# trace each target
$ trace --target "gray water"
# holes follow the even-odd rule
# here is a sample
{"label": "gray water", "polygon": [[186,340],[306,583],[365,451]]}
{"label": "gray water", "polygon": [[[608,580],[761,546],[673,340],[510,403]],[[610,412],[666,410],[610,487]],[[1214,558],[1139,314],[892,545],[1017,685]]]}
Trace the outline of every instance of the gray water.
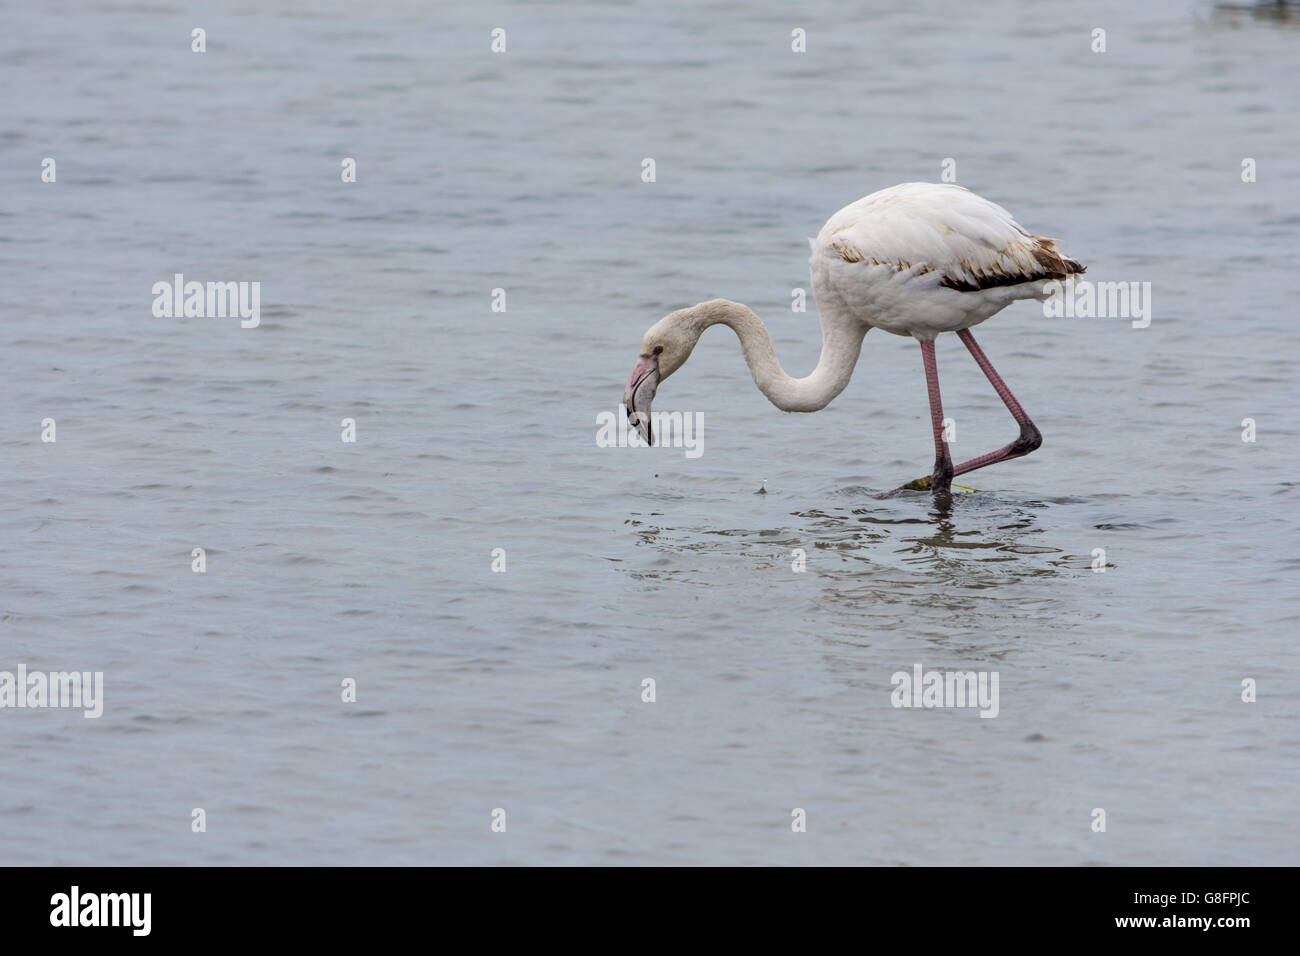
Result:
{"label": "gray water", "polygon": [[[104,716],[67,709],[0,709],[0,864],[1283,864],[1296,862],[1297,707],[1297,268],[1300,17],[1187,3],[766,5],[298,4],[249,2],[191,11],[181,4],[10,3],[0,10],[0,307],[0,669],[103,671]],[[848,391],[817,415],[781,415],[756,392],[731,332],[713,329],[655,404],[705,416],[704,451],[597,447],[597,415],[616,409],[644,329],[667,311],[716,295],[745,301],[767,320],[787,370],[805,375],[819,352],[817,311],[792,312],[792,289],[808,287],[806,241],[838,207],[897,181],[937,180],[951,157],[960,183],[1007,207],[1030,232],[1061,237],[1094,279],[1151,282],[1153,320],[1048,317],[1022,301],[981,326],[979,339],[1046,437],[1034,456],[970,474],[948,508],[924,493],[880,494],[929,471],[933,455],[919,350],[912,341],[873,331]],[[1015,426],[955,337],[939,341],[940,373],[961,459],[1006,443]],[[260,281],[261,320],[153,317],[151,285],[178,272],[195,281]],[[891,675],[914,668],[998,673],[1001,710],[893,708]],[[357,159],[357,183],[340,182],[341,158]],[[207,30],[207,53],[190,52],[193,27]],[[492,28],[506,28],[506,53],[490,52]],[[807,30],[807,53],[790,51],[792,29]],[[42,158],[56,159],[57,182],[41,182]]]}

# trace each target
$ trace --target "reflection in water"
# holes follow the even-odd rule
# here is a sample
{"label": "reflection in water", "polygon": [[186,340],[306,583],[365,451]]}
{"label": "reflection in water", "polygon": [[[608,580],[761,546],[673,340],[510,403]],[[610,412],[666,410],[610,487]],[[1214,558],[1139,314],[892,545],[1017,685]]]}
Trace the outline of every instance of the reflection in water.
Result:
{"label": "reflection in water", "polygon": [[[828,638],[862,645],[984,631],[1012,637],[1060,627],[1077,615],[1078,589],[1053,587],[1057,580],[1091,573],[1092,555],[1070,554],[1050,540],[1039,516],[1053,505],[1041,501],[1014,502],[988,494],[963,494],[941,503],[922,492],[881,499],[863,488],[851,487],[824,496],[820,505],[792,512],[783,527],[719,529],[677,522],[664,512],[635,514],[627,520],[648,560],[627,570],[642,586],[657,589],[685,586],[708,590],[712,585],[750,586],[777,600],[783,590],[808,602],[806,614]],[[795,572],[796,548],[806,552],[806,571]],[[797,584],[810,580],[819,585],[815,595]],[[825,506],[825,499],[845,499],[843,507]]]}
{"label": "reflection in water", "polygon": [[1248,17],[1260,22],[1295,27],[1300,26],[1300,5],[1286,0],[1258,0],[1254,3],[1247,0],[1239,0],[1239,2],[1216,2],[1213,7],[1213,22],[1219,26],[1236,27]]}

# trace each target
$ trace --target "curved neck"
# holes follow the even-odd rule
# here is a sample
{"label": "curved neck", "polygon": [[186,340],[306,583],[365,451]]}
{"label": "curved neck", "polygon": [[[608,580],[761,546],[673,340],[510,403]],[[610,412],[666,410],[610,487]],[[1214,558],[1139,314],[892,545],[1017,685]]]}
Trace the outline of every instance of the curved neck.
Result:
{"label": "curved neck", "polygon": [[704,303],[696,307],[703,322],[701,330],[715,324],[725,324],[736,332],[752,376],[759,390],[780,410],[792,412],[814,412],[827,406],[850,382],[867,328],[856,323],[839,322],[823,309],[821,313],[822,347],[817,367],[807,377],[795,378],[790,376],[782,369],[767,328],[754,312],[742,304],[720,299]]}

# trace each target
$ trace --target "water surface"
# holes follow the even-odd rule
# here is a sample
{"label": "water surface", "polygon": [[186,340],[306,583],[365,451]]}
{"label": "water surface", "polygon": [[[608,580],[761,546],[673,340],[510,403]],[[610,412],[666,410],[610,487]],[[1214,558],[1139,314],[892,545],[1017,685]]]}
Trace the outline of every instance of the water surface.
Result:
{"label": "water surface", "polygon": [[[169,5],[51,4],[0,8],[0,252],[0,669],[103,670],[105,716],[61,710],[0,710],[0,862],[11,864],[806,864],[1281,864],[1295,862],[1300,709],[1296,702],[1297,385],[1297,21],[1193,4],[871,4],[733,5],[327,4],[302,8],[235,2],[201,15]],[[922,494],[880,495],[928,470],[932,454],[919,349],[910,341],[873,331],[850,388],[818,415],[782,416],[756,392],[731,333],[713,329],[656,405],[705,415],[705,453],[596,447],[596,415],[615,409],[644,328],[669,310],[717,295],[745,301],[767,320],[787,370],[808,372],[820,347],[816,311],[791,312],[792,289],[807,286],[805,239],[842,205],[894,182],[936,179],[952,157],[959,182],[1004,205],[1031,231],[1064,238],[1095,279],[1152,282],[1154,320],[1050,319],[1021,302],[982,326],[979,340],[1043,431],[1045,446],[1032,457],[972,474],[949,508]],[[963,459],[1010,441],[1013,423],[958,341],[938,343],[944,396]],[[152,317],[150,287],[173,275],[262,282],[262,323]],[[1000,713],[892,708],[890,675],[915,666],[999,672]],[[340,158],[357,158],[358,183],[340,183]],[[189,52],[192,27],[207,29],[208,53]],[[57,183],[39,181],[44,156],[57,158]],[[808,833],[790,832],[794,807],[808,811]],[[207,573],[191,573],[192,548],[207,549]],[[507,53],[488,51],[496,26],[507,29]],[[341,419],[357,421],[357,443],[340,442]],[[807,53],[790,52],[792,29],[807,30]],[[44,418],[57,420],[57,443],[39,441]],[[194,807],[206,809],[207,833],[190,832]],[[1089,50],[1095,27],[1107,30],[1107,53]],[[357,681],[357,703],[340,702],[343,679]]]}

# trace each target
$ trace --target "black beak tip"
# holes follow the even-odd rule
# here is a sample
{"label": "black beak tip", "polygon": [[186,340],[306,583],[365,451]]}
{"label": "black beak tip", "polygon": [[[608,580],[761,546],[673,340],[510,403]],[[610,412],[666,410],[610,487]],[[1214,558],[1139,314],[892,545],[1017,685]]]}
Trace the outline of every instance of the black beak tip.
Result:
{"label": "black beak tip", "polygon": [[642,412],[629,409],[627,413],[627,417],[630,424],[634,430],[641,434],[648,446],[653,444],[653,432],[651,422],[648,415]]}

